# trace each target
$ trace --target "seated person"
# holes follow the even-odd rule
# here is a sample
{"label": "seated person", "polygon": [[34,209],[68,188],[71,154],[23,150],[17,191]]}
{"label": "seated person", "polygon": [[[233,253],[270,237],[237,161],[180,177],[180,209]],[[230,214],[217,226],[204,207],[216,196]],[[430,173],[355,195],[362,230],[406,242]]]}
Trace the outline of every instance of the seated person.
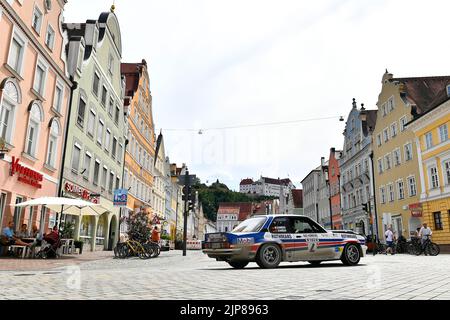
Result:
{"label": "seated person", "polygon": [[17,237],[22,238],[20,239],[28,238],[29,236],[28,229],[27,231],[28,227],[27,224],[22,224],[22,225],[18,233],[17,232]]}
{"label": "seated person", "polygon": [[51,245],[53,245],[59,241],[59,235],[58,230],[56,225],[53,229],[49,229],[49,233],[45,234],[43,238],[43,239]]}
{"label": "seated person", "polygon": [[8,245],[28,246],[30,246],[30,244],[28,244],[22,241],[19,237],[15,236],[13,231],[14,227],[14,223],[11,221],[10,223],[9,221],[8,227],[4,228],[2,234],[4,236],[8,239]]}
{"label": "seated person", "polygon": [[33,224],[32,228],[32,232],[31,236],[34,238],[37,238],[39,234],[39,230],[36,224]]}

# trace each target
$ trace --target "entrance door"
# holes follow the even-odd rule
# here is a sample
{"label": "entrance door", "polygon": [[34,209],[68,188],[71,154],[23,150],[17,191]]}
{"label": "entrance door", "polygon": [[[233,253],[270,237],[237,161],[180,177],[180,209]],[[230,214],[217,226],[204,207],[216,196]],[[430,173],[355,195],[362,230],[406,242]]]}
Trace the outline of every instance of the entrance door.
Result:
{"label": "entrance door", "polygon": [[4,212],[6,205],[6,194],[4,193],[0,193],[0,228],[3,227],[3,220]]}
{"label": "entrance door", "polygon": [[[21,216],[23,209],[24,208],[16,207],[15,206],[14,215],[14,224],[15,232],[17,232],[19,231],[21,226],[20,225]],[[15,205],[19,204],[23,202],[23,198],[18,196],[17,198],[16,196],[16,200]]]}
{"label": "entrance door", "polygon": [[108,250],[111,251],[115,246],[115,238],[117,226],[116,220],[115,216],[113,216],[110,223],[109,230],[109,235]]}
{"label": "entrance door", "polygon": [[392,223],[393,231],[395,235],[397,238],[403,234],[403,230],[402,217],[400,216],[395,216],[397,217],[392,217]]}

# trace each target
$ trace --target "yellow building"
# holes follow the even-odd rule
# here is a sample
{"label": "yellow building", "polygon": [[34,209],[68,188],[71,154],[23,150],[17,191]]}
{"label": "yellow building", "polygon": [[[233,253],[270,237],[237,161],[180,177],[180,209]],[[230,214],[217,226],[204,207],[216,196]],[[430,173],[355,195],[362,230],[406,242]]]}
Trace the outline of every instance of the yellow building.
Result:
{"label": "yellow building", "polygon": [[415,146],[415,134],[407,128],[407,124],[415,117],[428,111],[430,105],[447,85],[450,81],[450,77],[395,78],[387,70],[382,79],[382,88],[377,105],[378,109],[377,120],[373,136],[373,155],[377,212],[377,223],[380,239],[384,239],[384,232],[391,225],[397,236],[402,235],[408,238],[422,223],[422,215],[420,211],[420,186],[421,178],[419,168],[419,155]]}
{"label": "yellow building", "polygon": [[[126,149],[124,179],[124,188],[129,190],[126,217],[131,212],[145,211],[152,217],[153,210],[151,203],[154,176],[153,171],[153,166],[155,154],[155,142],[154,125],[152,113],[152,100],[148,70],[146,61],[144,59],[141,63],[123,63],[121,67],[122,74],[125,80],[125,104],[128,105],[128,124],[129,128],[128,137],[128,145]],[[125,232],[126,225],[122,225],[121,232]]]}
{"label": "yellow building", "polygon": [[450,117],[450,85],[442,91],[440,96],[431,105],[429,111],[417,118],[408,125],[408,128],[413,131],[416,137],[416,146],[419,154],[419,158],[421,182],[421,190],[420,199],[421,205],[418,209],[423,211],[423,221],[427,223],[433,232],[433,241],[439,244],[450,244],[450,141],[449,137]]}

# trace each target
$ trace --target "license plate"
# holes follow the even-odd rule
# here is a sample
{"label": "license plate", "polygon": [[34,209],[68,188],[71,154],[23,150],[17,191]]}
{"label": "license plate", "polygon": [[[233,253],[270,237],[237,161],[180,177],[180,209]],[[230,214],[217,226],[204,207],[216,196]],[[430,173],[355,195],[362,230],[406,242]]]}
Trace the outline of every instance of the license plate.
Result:
{"label": "license plate", "polygon": [[222,248],[222,244],[220,243],[212,243],[211,245],[212,249],[218,249]]}

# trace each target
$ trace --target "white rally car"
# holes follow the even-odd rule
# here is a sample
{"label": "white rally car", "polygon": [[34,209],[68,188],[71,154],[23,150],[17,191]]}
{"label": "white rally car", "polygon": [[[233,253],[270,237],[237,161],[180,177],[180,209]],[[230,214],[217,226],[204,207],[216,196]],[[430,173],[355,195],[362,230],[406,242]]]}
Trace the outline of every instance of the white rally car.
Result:
{"label": "white rally car", "polygon": [[244,268],[250,262],[255,262],[262,268],[275,268],[283,261],[293,262],[306,261],[314,265],[318,265],[324,261],[341,260],[346,266],[358,265],[361,257],[365,257],[367,249],[364,238],[359,238],[356,234],[338,233],[328,231],[308,217],[296,215],[269,215],[267,216],[256,216],[241,223],[231,232],[206,234],[202,247],[204,253],[219,261],[225,261],[235,268]]}

